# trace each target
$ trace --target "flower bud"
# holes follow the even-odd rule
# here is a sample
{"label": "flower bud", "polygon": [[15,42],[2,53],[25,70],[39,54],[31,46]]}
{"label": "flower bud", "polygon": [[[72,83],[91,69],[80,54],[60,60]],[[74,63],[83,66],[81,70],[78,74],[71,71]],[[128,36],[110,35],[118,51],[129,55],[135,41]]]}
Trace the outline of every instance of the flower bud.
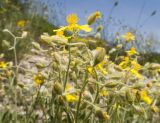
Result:
{"label": "flower bud", "polygon": [[152,87],[153,86],[152,82],[150,82],[146,84],[148,88]]}
{"label": "flower bud", "polygon": [[114,66],[115,69],[120,72],[122,71],[122,68],[119,66]]}
{"label": "flower bud", "polygon": [[92,52],[94,59],[94,66],[103,61],[106,54],[106,50],[105,49],[101,47],[97,47],[95,51],[94,49]]}
{"label": "flower bud", "polygon": [[101,109],[97,109],[99,110],[96,110],[96,116],[101,120],[105,121],[109,119],[110,118],[108,114],[107,113],[107,112],[101,110]]}
{"label": "flower bud", "polygon": [[86,102],[82,102],[80,108],[80,110],[86,109],[86,108],[88,104]]}
{"label": "flower bud", "polygon": [[38,85],[42,85],[43,84],[45,79],[44,75],[41,74],[43,73],[38,73],[38,74],[33,76],[34,82]]}
{"label": "flower bud", "polygon": [[94,94],[95,92],[95,88],[93,84],[88,84],[88,88],[90,92],[90,93]]}
{"label": "flower bud", "polygon": [[53,69],[57,70],[58,68],[59,67],[57,62],[53,61],[52,65]]}
{"label": "flower bud", "polygon": [[3,48],[7,48],[11,47],[10,43],[8,41],[4,40],[2,40],[2,46]]}
{"label": "flower bud", "polygon": [[101,39],[101,33],[97,32],[95,36],[96,39]]}
{"label": "flower bud", "polygon": [[22,38],[26,38],[28,34],[28,32],[27,31],[23,31],[23,32],[21,36]]}
{"label": "flower bud", "polygon": [[133,105],[133,106],[136,111],[137,112],[141,114],[143,114],[145,112],[144,108],[136,105]]}
{"label": "flower bud", "polygon": [[61,55],[56,52],[55,51],[54,56],[55,60],[57,63],[61,63]]}
{"label": "flower bud", "polygon": [[72,72],[71,75],[72,80],[77,80],[77,77],[75,72]]}
{"label": "flower bud", "polygon": [[56,35],[52,36],[46,35],[41,35],[41,39],[45,42],[49,44],[51,44],[53,42],[61,44],[66,44],[67,43],[67,39],[64,38]]}
{"label": "flower bud", "polygon": [[118,85],[120,84],[117,82],[107,82],[105,85],[105,87],[109,88],[113,88],[117,86]]}
{"label": "flower bud", "polygon": [[57,103],[60,105],[64,105],[65,103],[65,97],[61,95],[57,97]]}
{"label": "flower bud", "polygon": [[98,11],[95,12],[88,17],[88,23],[87,21],[88,25],[89,25],[93,24],[97,19],[101,18],[101,13]]}
{"label": "flower bud", "polygon": [[135,97],[135,96],[131,91],[129,88],[126,92],[126,98],[129,103],[132,103],[134,101]]}
{"label": "flower bud", "polygon": [[159,112],[159,108],[156,106],[151,106],[151,110],[155,113],[158,113]]}
{"label": "flower bud", "polygon": [[5,73],[7,78],[8,78],[14,75],[13,71],[9,70],[6,70]]}
{"label": "flower bud", "polygon": [[36,42],[32,42],[33,47],[38,50],[41,50],[40,44]]}
{"label": "flower bud", "polygon": [[83,94],[85,100],[91,101],[92,103],[93,99],[92,95],[89,91],[85,91]]}
{"label": "flower bud", "polygon": [[103,26],[101,25],[99,25],[96,30],[96,32],[99,32],[103,30]]}
{"label": "flower bud", "polygon": [[136,94],[136,100],[139,102],[141,100],[141,96],[140,91],[137,91]]}
{"label": "flower bud", "polygon": [[122,49],[123,47],[123,45],[122,44],[118,44],[117,47],[117,49]]}
{"label": "flower bud", "polygon": [[53,85],[53,92],[59,95],[63,94],[62,93],[62,89],[63,91],[61,84],[57,82]]}
{"label": "flower bud", "polygon": [[40,62],[39,62],[35,64],[37,68],[45,68],[46,66],[44,63]]}
{"label": "flower bud", "polygon": [[141,82],[136,83],[133,87],[135,89],[141,89],[145,87],[145,84]]}

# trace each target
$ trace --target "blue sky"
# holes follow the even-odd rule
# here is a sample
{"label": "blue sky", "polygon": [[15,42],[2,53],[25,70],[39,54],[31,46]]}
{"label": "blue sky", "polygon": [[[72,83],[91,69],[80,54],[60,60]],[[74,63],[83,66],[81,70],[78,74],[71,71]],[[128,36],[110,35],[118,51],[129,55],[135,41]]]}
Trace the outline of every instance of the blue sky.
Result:
{"label": "blue sky", "polygon": [[[55,24],[56,22],[53,16],[55,16],[56,13],[60,15],[61,16],[63,16],[58,19],[58,23],[60,23],[60,25],[63,25],[65,21],[65,16],[64,18],[65,13],[67,15],[73,13],[74,13],[78,14],[80,21],[78,21],[82,24],[86,23],[87,17],[89,15],[95,11],[98,10],[104,15],[104,19],[106,20],[110,13],[115,1],[118,1],[119,2],[118,6],[114,9],[111,15],[111,17],[112,17],[123,22],[123,24],[128,25],[132,27],[136,27],[137,21],[140,26],[149,16],[155,9],[157,12],[158,13],[154,16],[148,19],[146,23],[145,22],[143,28],[138,29],[142,32],[152,33],[160,39],[160,0],[33,0],[33,1],[37,1],[38,5],[41,1],[43,3],[39,5],[39,6],[47,4],[49,8],[49,19],[51,23]],[[52,12],[51,9],[56,9],[56,3],[59,2],[63,4],[63,6],[58,7],[58,11],[59,10],[64,12],[61,14],[58,13],[60,12]],[[142,13],[142,16],[138,20],[139,16],[141,9],[142,11],[143,5],[145,5]],[[111,32],[115,29],[109,29],[110,32],[111,30]],[[111,25],[110,23],[107,25]],[[112,26],[108,26],[110,27],[112,28]]]}
{"label": "blue sky", "polygon": [[[117,1],[119,2],[118,6],[112,11],[111,17],[113,17],[118,23],[119,19],[122,23],[122,25],[126,25],[130,27],[135,28],[138,21],[138,25],[144,24],[143,28],[138,28],[138,31],[140,31],[144,38],[146,34],[152,33],[155,37],[157,39],[158,39],[156,43],[153,42],[155,51],[160,52],[160,0],[31,0],[33,1],[33,8],[38,10],[38,13],[43,16],[44,12],[43,7],[47,6],[48,10],[47,12],[49,17],[48,20],[51,23],[55,25],[63,25],[66,23],[65,20],[66,15],[73,13],[74,13],[78,14],[79,18],[79,23],[81,24],[85,24],[87,20],[88,15],[89,15],[97,10],[101,12],[104,17],[105,21],[106,20],[110,14],[114,4]],[[109,34],[114,36],[115,33],[118,32],[121,34],[123,34],[128,31],[131,31],[126,29],[120,30],[119,29],[120,25],[113,23],[115,21],[110,21],[110,23],[105,23],[109,25],[109,29],[108,27],[107,30]],[[154,10],[156,10],[158,14],[147,19],[149,17]],[[142,11],[141,17],[139,16],[141,11]],[[107,37],[107,39],[111,39],[108,36]],[[148,20],[144,23],[146,19]]]}
{"label": "blue sky", "polygon": [[151,18],[148,19],[141,30],[143,31],[150,32],[151,32],[160,37],[160,0],[145,0],[146,1],[145,4],[141,18],[139,19],[139,14],[144,4],[144,0],[67,0],[63,0],[66,7],[66,14],[75,13],[77,13],[80,19],[80,23],[85,23],[87,15],[97,10],[101,11],[101,12],[104,16],[106,19],[111,10],[115,1],[119,1],[119,5],[115,8],[111,16],[117,19],[122,21],[126,24],[131,25],[129,26],[135,27],[137,22],[139,20],[139,26],[140,25],[148,18],[151,13],[155,10],[157,11],[157,14]]}

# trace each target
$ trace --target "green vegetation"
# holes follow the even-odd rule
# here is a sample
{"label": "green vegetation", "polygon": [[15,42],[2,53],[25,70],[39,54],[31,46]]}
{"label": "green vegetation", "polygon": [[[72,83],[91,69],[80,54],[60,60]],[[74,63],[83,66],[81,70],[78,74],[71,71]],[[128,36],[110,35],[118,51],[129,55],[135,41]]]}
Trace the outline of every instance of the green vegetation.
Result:
{"label": "green vegetation", "polygon": [[11,30],[10,31],[14,34],[20,37],[24,31],[27,32],[27,37],[17,42],[17,49],[19,58],[21,59],[23,55],[24,54],[30,51],[31,46],[31,42],[36,40],[38,43],[40,35],[44,32],[51,34],[54,32],[52,31],[55,27],[54,26],[50,24],[45,20],[41,17],[37,16],[34,12],[33,15],[27,13],[25,9],[19,4],[18,0],[1,0],[0,3],[0,19],[1,17],[0,24],[0,42],[4,42],[2,43],[0,43],[0,53],[2,53],[7,54],[4,56],[8,59],[13,59],[13,50],[8,50],[9,47],[13,45],[13,38],[10,36],[6,35],[3,31],[5,29]]}
{"label": "green vegetation", "polygon": [[[100,38],[94,38],[88,35],[94,30],[91,25],[101,18],[101,13],[97,11],[91,14],[88,18],[88,23],[84,25],[79,25],[78,20],[78,16],[75,14],[71,14],[66,17],[67,25],[56,29],[41,18],[37,16],[30,17],[25,11],[18,11],[23,9],[18,7],[18,3],[13,5],[12,2],[7,0],[8,1],[3,1],[2,13],[3,19],[1,26],[2,30],[0,39],[2,40],[0,53],[0,122],[5,123],[128,123],[132,122],[145,123],[158,123],[160,119],[160,64],[152,63],[146,63],[142,60],[147,56],[143,58],[134,46],[135,37],[132,32],[127,32],[126,34],[122,35],[123,43],[113,46],[107,45],[107,43]],[[84,31],[84,37],[79,37],[80,31]],[[125,50],[127,43],[130,47],[129,50]],[[101,32],[102,30],[98,29],[95,35]],[[141,60],[143,66],[138,62]],[[10,6],[12,8],[4,10]],[[7,17],[8,14],[12,16]]]}

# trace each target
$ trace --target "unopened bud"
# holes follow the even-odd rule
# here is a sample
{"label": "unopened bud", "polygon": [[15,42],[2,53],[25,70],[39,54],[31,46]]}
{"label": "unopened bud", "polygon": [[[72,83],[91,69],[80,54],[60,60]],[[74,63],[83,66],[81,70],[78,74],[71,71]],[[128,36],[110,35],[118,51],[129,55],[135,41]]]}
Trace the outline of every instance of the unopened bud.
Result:
{"label": "unopened bud", "polygon": [[159,108],[156,106],[151,106],[151,110],[155,113],[158,113],[159,112]]}
{"label": "unopened bud", "polygon": [[126,92],[126,98],[129,103],[132,103],[134,101],[135,97],[135,96],[131,91],[129,88]]}
{"label": "unopened bud", "polygon": [[27,31],[23,31],[22,36],[20,37],[25,38],[26,38],[28,34],[28,32]]}
{"label": "unopened bud", "polygon": [[140,113],[144,113],[145,112],[144,108],[139,106],[133,105],[134,109],[135,107],[136,112]]}
{"label": "unopened bud", "polygon": [[96,33],[95,38],[97,39],[101,39],[101,35],[98,31],[98,33]]}
{"label": "unopened bud", "polygon": [[101,25],[97,27],[96,32],[99,32],[103,30],[103,26]]}
{"label": "unopened bud", "polygon": [[109,88],[113,88],[117,86],[118,85],[120,84],[117,82],[107,82],[105,85],[105,87]]}
{"label": "unopened bud", "polygon": [[99,110],[96,110],[96,116],[100,119],[105,121],[109,119],[110,118],[108,114],[107,113],[107,112],[101,110],[101,109],[97,109]]}
{"label": "unopened bud", "polygon": [[146,84],[148,88],[152,87],[153,86],[152,82],[150,82]]}
{"label": "unopened bud", "polygon": [[136,83],[133,87],[135,89],[141,89],[145,87],[145,84],[141,82]]}
{"label": "unopened bud", "polygon": [[101,13],[98,11],[95,12],[88,17],[88,25],[90,25],[94,23],[97,19],[101,18]]}
{"label": "unopened bud", "polygon": [[53,42],[61,44],[66,44],[67,43],[67,39],[64,38],[56,35],[52,36],[47,35],[45,34],[46,35],[41,35],[41,39],[45,42],[49,44],[51,44]]}
{"label": "unopened bud", "polygon": [[41,50],[40,44],[36,42],[32,42],[33,47],[38,50]]}
{"label": "unopened bud", "polygon": [[57,82],[57,84],[56,82],[53,86],[53,92],[54,92],[59,95],[63,94],[62,93],[62,88],[61,84]]}
{"label": "unopened bud", "polygon": [[60,105],[64,105],[65,103],[65,97],[61,95],[57,97],[57,103]]}
{"label": "unopened bud", "polygon": [[94,59],[94,66],[103,61],[106,54],[106,50],[105,49],[101,47],[97,47],[96,49],[92,51],[92,52]]}

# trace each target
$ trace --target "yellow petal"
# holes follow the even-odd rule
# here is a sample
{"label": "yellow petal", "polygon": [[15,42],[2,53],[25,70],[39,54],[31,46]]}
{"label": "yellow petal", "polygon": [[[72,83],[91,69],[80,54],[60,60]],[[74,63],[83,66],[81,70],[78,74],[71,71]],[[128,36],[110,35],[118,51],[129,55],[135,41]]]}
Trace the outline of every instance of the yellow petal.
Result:
{"label": "yellow petal", "polygon": [[141,93],[141,98],[146,104],[150,105],[152,102],[151,98],[149,97],[146,90],[142,90]]}
{"label": "yellow petal", "polygon": [[72,94],[67,94],[66,97],[66,101],[70,103],[73,102],[77,102],[78,101],[78,97],[76,95]]}
{"label": "yellow petal", "polygon": [[91,32],[92,30],[91,26],[90,28],[89,25],[83,25],[79,26],[80,28],[80,30],[82,30],[86,32]]}

